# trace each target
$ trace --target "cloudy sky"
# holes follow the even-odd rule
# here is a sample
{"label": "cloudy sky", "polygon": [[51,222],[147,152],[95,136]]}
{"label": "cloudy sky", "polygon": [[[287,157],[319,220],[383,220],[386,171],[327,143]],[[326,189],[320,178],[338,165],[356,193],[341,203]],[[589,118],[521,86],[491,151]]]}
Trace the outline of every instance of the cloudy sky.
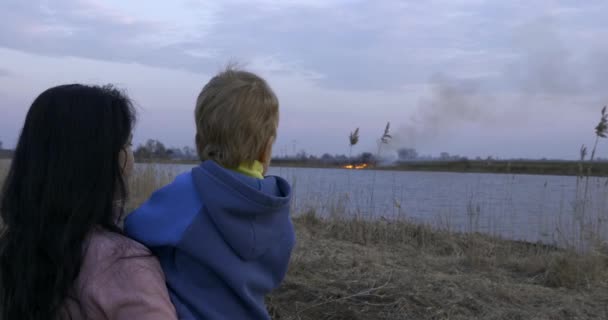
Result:
{"label": "cloudy sky", "polygon": [[[136,144],[155,137],[172,146],[192,145],[194,132],[193,111],[195,97],[208,79],[230,61],[238,61],[241,65],[266,77],[280,98],[282,114],[275,154],[304,150],[313,153],[347,153],[349,131],[361,127],[361,143],[354,151],[372,150],[387,121],[391,122],[394,138],[391,148],[414,147],[424,154],[436,154],[442,151],[469,156],[576,158],[581,143],[591,143],[601,107],[608,102],[608,2],[601,0],[577,1],[388,0],[378,1],[318,0],[182,0],[172,1],[150,0],[1,0],[0,5],[0,140],[13,147],[30,103],[42,90],[54,85],[76,82],[95,84],[113,83],[127,90],[138,106],[141,117],[135,132]],[[608,158],[608,144],[599,154]]]}

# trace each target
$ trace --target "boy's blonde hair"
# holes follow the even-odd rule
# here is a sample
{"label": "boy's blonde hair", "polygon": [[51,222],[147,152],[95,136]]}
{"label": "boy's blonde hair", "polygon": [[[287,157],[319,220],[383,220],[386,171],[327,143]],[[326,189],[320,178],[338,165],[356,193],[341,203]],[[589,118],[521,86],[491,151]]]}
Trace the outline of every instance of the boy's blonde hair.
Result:
{"label": "boy's blonde hair", "polygon": [[279,114],[277,97],[264,79],[250,72],[239,70],[233,67],[229,67],[211,79],[202,90],[196,102],[195,117],[197,131],[196,138],[197,151],[201,161],[212,160],[225,167],[235,168],[244,163],[249,164],[258,159],[267,146],[268,142],[276,137]]}

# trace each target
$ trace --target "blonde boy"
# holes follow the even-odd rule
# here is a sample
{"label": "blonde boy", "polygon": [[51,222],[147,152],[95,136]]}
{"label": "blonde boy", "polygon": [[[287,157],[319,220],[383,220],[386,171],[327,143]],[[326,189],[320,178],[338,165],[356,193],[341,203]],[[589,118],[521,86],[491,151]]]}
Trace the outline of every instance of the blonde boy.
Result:
{"label": "blonde boy", "polygon": [[124,228],[128,235],[148,246],[159,258],[165,274],[169,290],[180,319],[270,319],[264,303],[265,296],[278,286],[284,278],[295,239],[293,227],[289,213],[291,189],[288,183],[279,177],[265,176],[271,158],[272,146],[276,136],[279,114],[279,104],[276,96],[265,80],[250,72],[229,68],[213,78],[207,83],[198,97],[195,111],[197,151],[202,163],[190,172],[178,176],[173,183],[155,192],[148,201],[127,218]]}

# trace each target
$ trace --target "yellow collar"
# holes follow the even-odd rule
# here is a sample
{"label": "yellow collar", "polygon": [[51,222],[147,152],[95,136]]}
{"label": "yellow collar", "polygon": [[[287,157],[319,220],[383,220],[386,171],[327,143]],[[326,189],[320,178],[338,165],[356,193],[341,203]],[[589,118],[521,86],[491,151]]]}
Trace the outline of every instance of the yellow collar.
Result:
{"label": "yellow collar", "polygon": [[234,171],[245,175],[251,177],[259,179],[264,179],[263,173],[264,169],[263,164],[260,162],[256,160],[250,165],[245,164],[243,163],[239,165],[240,166],[232,170]]}

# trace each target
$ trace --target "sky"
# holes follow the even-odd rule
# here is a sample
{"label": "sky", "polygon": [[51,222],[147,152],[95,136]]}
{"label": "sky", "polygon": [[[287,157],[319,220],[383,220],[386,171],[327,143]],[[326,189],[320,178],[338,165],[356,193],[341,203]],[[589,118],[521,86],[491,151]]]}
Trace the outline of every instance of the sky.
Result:
{"label": "sky", "polygon": [[[350,0],[180,0],[172,1],[150,0],[1,0],[0,5],[0,140],[10,147],[16,143],[26,113],[33,99],[48,87],[67,83],[114,84],[126,91],[136,103],[140,116],[134,135],[136,145],[154,137],[170,146],[193,146],[195,128],[193,117],[195,98],[206,82],[231,61],[266,78],[280,100],[281,118],[274,154],[281,155],[304,150],[310,154],[348,154],[348,133],[360,127],[361,139],[353,152],[374,151],[385,126],[390,121],[393,140],[383,151],[387,154],[404,147],[416,148],[421,155],[445,152],[473,157],[528,158],[576,158],[581,144],[592,144],[601,108],[608,103],[608,2],[601,0],[576,1],[556,0],[519,1],[445,0],[414,1],[404,0],[362,1]],[[608,158],[608,146],[600,145],[599,156]]]}

